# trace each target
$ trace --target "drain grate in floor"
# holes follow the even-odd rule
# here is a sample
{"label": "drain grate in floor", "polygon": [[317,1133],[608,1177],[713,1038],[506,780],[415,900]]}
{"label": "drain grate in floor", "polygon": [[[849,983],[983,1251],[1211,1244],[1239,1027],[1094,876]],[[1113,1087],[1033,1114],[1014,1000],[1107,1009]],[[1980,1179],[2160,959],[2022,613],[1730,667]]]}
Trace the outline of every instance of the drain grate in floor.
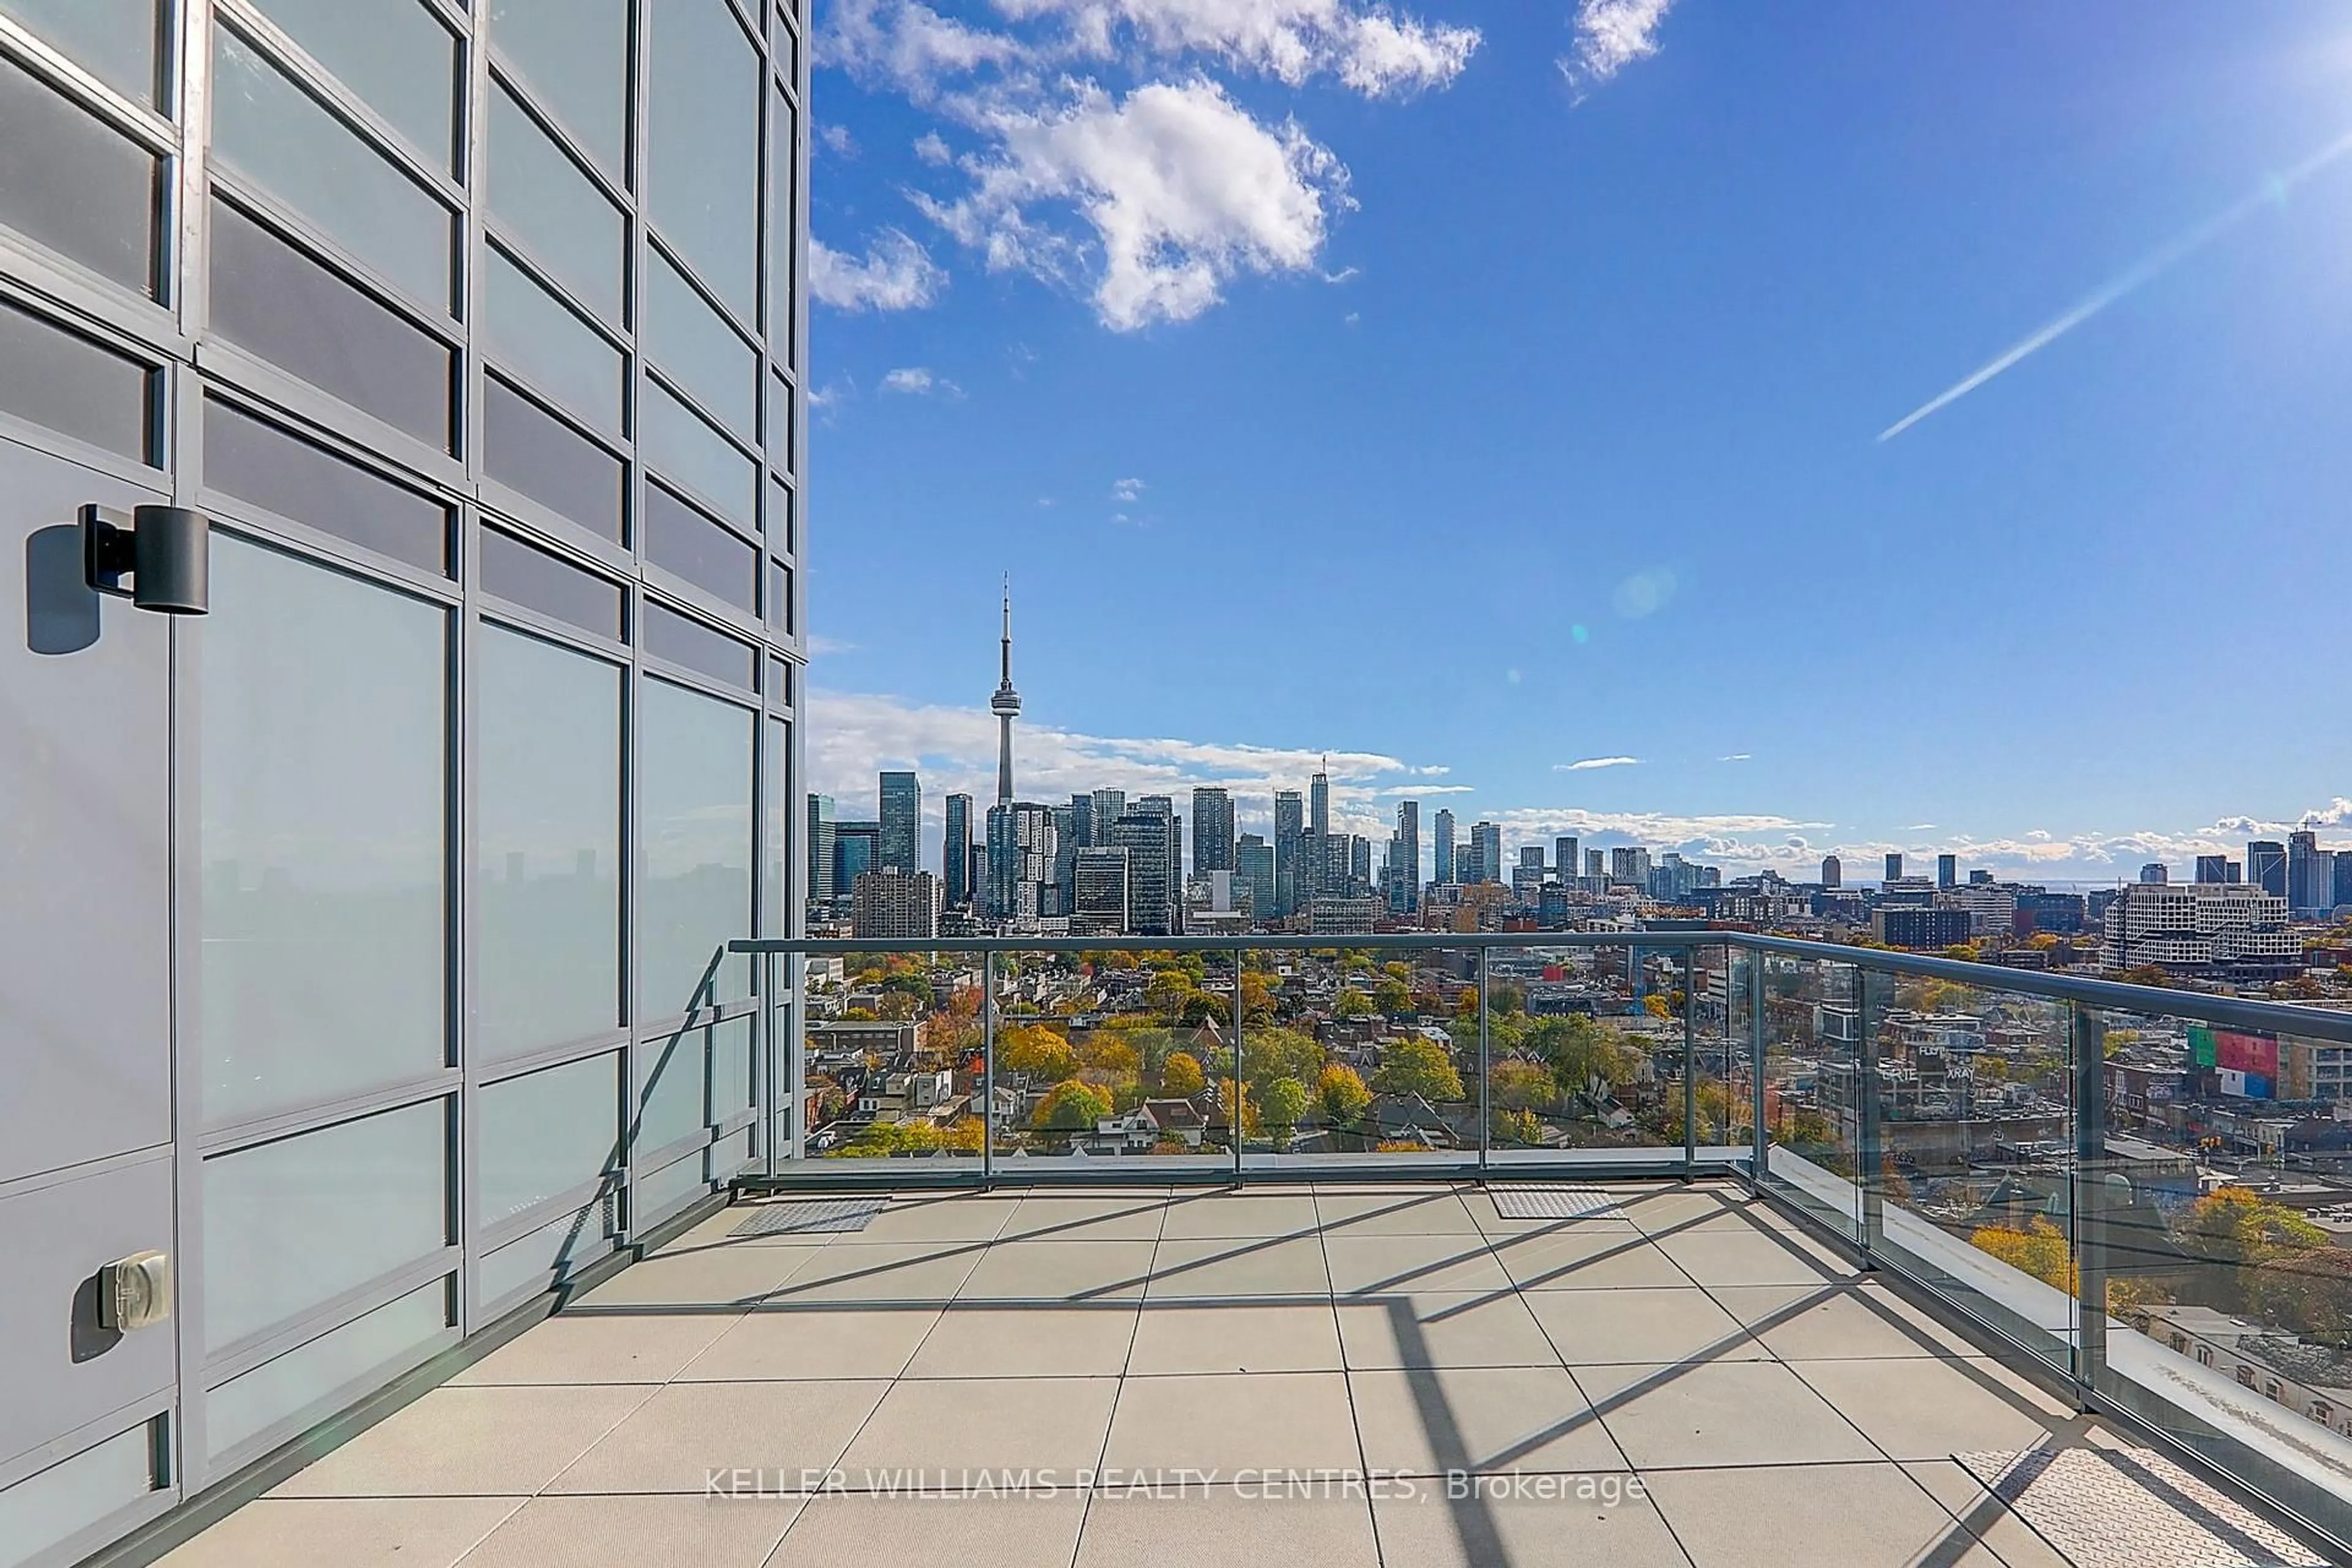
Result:
{"label": "drain grate in floor", "polygon": [[863,1232],[869,1221],[887,1205],[887,1199],[847,1198],[778,1202],[761,1205],[728,1233],[733,1237],[751,1237],[789,1234],[846,1233]]}
{"label": "drain grate in floor", "polygon": [[1955,1459],[2068,1560],[2083,1568],[2326,1568],[2326,1560],[2155,1451],[2143,1448],[2068,1448],[1955,1454]]}
{"label": "drain grate in floor", "polygon": [[1612,1215],[1618,1212],[1618,1199],[1603,1188],[1573,1186],[1498,1185],[1489,1189],[1499,1215],[1507,1219],[1576,1218]]}

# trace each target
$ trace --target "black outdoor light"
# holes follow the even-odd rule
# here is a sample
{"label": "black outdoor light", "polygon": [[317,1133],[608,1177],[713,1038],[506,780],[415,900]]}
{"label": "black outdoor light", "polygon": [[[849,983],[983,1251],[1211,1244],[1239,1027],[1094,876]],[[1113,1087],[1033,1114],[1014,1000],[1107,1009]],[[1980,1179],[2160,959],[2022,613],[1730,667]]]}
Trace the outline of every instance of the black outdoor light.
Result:
{"label": "black outdoor light", "polygon": [[131,599],[135,607],[172,615],[203,615],[208,611],[208,517],[185,508],[150,504],[134,507],[125,523],[122,512],[89,504],[80,509],[86,581],[92,590]]}

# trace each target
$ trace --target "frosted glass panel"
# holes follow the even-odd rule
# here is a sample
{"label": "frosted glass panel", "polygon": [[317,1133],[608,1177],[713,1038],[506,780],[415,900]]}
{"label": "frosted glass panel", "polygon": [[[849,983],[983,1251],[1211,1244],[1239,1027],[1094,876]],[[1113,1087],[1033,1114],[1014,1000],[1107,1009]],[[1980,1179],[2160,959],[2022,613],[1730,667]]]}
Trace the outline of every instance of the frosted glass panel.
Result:
{"label": "frosted glass panel", "polygon": [[215,1459],[289,1419],[323,1404],[348,1387],[423,1360],[423,1352],[438,1342],[455,1340],[449,1311],[450,1283],[446,1276],[278,1357],[214,1390],[206,1395],[205,1429],[207,1455]]}
{"label": "frosted glass panel", "polygon": [[476,979],[478,1057],[491,1059],[613,1031],[621,1022],[620,933],[621,670],[524,635],[486,626],[478,645],[479,784]]}
{"label": "frosted glass panel", "polygon": [[652,6],[648,199],[654,224],[711,286],[748,321],[754,316],[758,299],[761,65],[727,0],[659,0]]}
{"label": "frosted glass panel", "polygon": [[644,1022],[676,1016],[691,1005],[738,999],[750,994],[747,957],[731,954],[721,961],[711,993],[697,995],[715,954],[730,940],[750,934],[752,878],[752,714],[746,710],[652,679],[641,687],[638,731],[638,770],[641,875],[638,891],[638,1016]]}
{"label": "frosted glass panel", "polygon": [[0,13],[11,16],[110,86],[145,103],[155,102],[159,33],[156,0],[0,0]]}
{"label": "frosted glass panel", "polygon": [[437,607],[216,531],[201,664],[201,972],[204,1118],[212,1126],[316,1102],[429,1072],[448,1063],[445,1015],[446,614]]}
{"label": "frosted glass panel", "polygon": [[640,1159],[706,1131],[704,1109],[709,1068],[709,1028],[697,1027],[637,1045],[639,1099],[633,1128],[633,1152]]}
{"label": "frosted glass panel", "polygon": [[[790,781],[790,726],[787,721],[771,718],[763,727],[762,776],[763,780],[766,883],[762,900],[760,934],[772,937],[789,934],[787,916],[791,906],[787,857],[792,839],[793,792]],[[775,973],[782,975],[782,960],[777,959]]]}
{"label": "frosted glass panel", "polygon": [[451,165],[454,137],[457,47],[456,37],[417,0],[260,0],[262,10],[299,45],[446,171]]}
{"label": "frosted glass panel", "polygon": [[752,1106],[752,1019],[748,1016],[713,1026],[711,1031],[710,1103],[709,1120],[714,1125]]}
{"label": "frosted glass panel", "polygon": [[201,1176],[205,1343],[215,1351],[435,1253],[449,1242],[448,1101],[436,1100],[205,1161]]}
{"label": "frosted glass panel", "polygon": [[623,294],[625,219],[586,174],[540,128],[506,91],[494,89],[490,100],[488,142],[490,211],[584,304],[611,321],[619,320]]}
{"label": "frosted glass panel", "polygon": [[489,35],[494,47],[528,79],[537,98],[593,155],[617,174],[624,166],[627,121],[628,0],[492,0]]}
{"label": "frosted glass panel", "polygon": [[154,1488],[155,1423],[151,1421],[109,1438],[0,1492],[0,1560],[13,1564],[26,1561],[141,1500]]}
{"label": "frosted glass panel", "polygon": [[492,1226],[545,1200],[595,1180],[614,1164],[619,1130],[620,1057],[617,1051],[483,1088],[477,1096],[478,1175],[476,1206],[479,1224]]}

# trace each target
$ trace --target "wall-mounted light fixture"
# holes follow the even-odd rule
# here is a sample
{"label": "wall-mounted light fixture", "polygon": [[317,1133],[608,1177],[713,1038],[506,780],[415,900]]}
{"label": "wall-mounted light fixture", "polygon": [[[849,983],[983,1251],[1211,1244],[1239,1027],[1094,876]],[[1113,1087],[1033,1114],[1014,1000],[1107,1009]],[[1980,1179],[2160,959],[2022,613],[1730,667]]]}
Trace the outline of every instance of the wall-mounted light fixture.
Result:
{"label": "wall-mounted light fixture", "polygon": [[200,512],[182,508],[152,504],[137,506],[129,513],[89,504],[80,508],[86,582],[97,592],[130,598],[135,607],[173,615],[203,615],[208,611],[208,519]]}
{"label": "wall-mounted light fixture", "polygon": [[169,1255],[160,1251],[147,1251],[107,1263],[100,1271],[97,1306],[100,1326],[121,1332],[137,1330],[166,1320],[172,1311],[172,1282]]}

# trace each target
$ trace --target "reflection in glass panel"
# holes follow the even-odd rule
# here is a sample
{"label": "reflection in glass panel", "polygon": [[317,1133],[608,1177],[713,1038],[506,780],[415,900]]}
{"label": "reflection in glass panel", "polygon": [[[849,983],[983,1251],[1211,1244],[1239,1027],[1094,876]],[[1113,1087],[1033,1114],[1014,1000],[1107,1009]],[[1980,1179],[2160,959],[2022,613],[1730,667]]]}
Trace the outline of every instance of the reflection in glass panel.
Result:
{"label": "reflection in glass panel", "polygon": [[207,487],[245,500],[384,555],[442,575],[450,574],[451,508],[390,480],[378,473],[210,397],[205,405],[204,479]]}
{"label": "reflection in glass panel", "polygon": [[703,1156],[698,1151],[657,1171],[636,1177],[631,1187],[631,1210],[635,1225],[641,1229],[678,1210],[708,1191]]}
{"label": "reflection in glass panel", "polygon": [[648,561],[747,612],[755,613],[759,558],[756,547],[656,484],[648,484],[645,494],[642,547]]}
{"label": "reflection in glass panel", "polygon": [[0,300],[0,411],[140,462],[151,462],[150,426],[154,373],[147,366]]}
{"label": "reflection in glass panel", "polygon": [[0,222],[108,279],[145,294],[153,292],[158,160],[6,59],[0,57]]}
{"label": "reflection in glass panel", "polygon": [[205,1338],[215,1352],[425,1258],[450,1243],[448,1100],[436,1100],[204,1161],[201,1178]]}
{"label": "reflection in glass panel", "polygon": [[770,548],[789,554],[797,554],[795,496],[793,490],[779,479],[768,492],[770,504],[763,527]]}
{"label": "reflection in glass panel", "polygon": [[479,1225],[494,1226],[547,1200],[594,1182],[614,1165],[620,1128],[621,1057],[616,1051],[488,1086],[478,1092],[475,1110],[478,1149],[475,1209]]}
{"label": "reflection in glass panel", "polygon": [[[788,934],[787,912],[790,906],[787,856],[792,839],[793,794],[790,774],[790,721],[772,718],[763,725],[762,759],[765,871],[759,934],[771,937]],[[777,973],[781,976],[783,963],[778,959]]]}
{"label": "reflection in glass panel", "polygon": [[756,649],[693,618],[677,613],[650,599],[645,605],[642,643],[647,654],[749,690],[752,689],[758,655]]}
{"label": "reflection in glass panel", "polygon": [[721,513],[748,530],[756,527],[758,472],[756,464],[670,394],[650,382],[646,385],[639,411],[639,437],[642,454],[656,471],[685,484],[720,510]]}
{"label": "reflection in glass panel", "polygon": [[143,103],[156,102],[160,32],[157,0],[0,0],[0,13],[22,21],[28,29],[112,88]]}
{"label": "reflection in glass panel", "polygon": [[205,1394],[205,1434],[207,1455],[215,1458],[316,1405],[328,1404],[317,1415],[332,1414],[331,1397],[361,1381],[380,1382],[382,1374],[418,1359],[426,1348],[456,1337],[452,1330],[450,1277],[443,1277],[231,1380]]}
{"label": "reflection in glass panel", "polygon": [[761,63],[727,0],[659,0],[650,7],[651,49],[647,201],[654,224],[727,302],[748,321],[757,314]]}
{"label": "reflection in glass panel", "polygon": [[492,478],[604,537],[617,542],[622,538],[625,470],[621,460],[492,375],[484,380],[484,468]]}
{"label": "reflection in glass panel", "polygon": [[379,0],[361,5],[350,0],[259,0],[260,7],[299,46],[446,171],[453,168],[457,40],[419,0]]}
{"label": "reflection in glass panel", "polygon": [[201,973],[204,1121],[215,1126],[320,1101],[433,1071],[448,1062],[445,1024],[446,614],[436,606],[217,532],[211,550],[211,604],[201,676]]}
{"label": "reflection in glass panel", "polygon": [[752,1106],[752,1018],[745,1016],[713,1026],[710,1031],[710,1089],[709,1121],[714,1127]]}
{"label": "reflection in glass panel", "polygon": [[721,959],[714,990],[702,992],[703,979],[724,943],[748,931],[752,915],[752,715],[741,708],[660,681],[648,679],[641,687],[637,730],[639,878],[636,899],[639,1016],[646,1021],[676,1016],[692,1004],[737,999],[748,994],[749,966],[743,954]]}
{"label": "reflection in glass panel", "polygon": [[620,785],[622,672],[614,667],[516,632],[485,626],[478,645],[478,948],[475,965],[478,1055],[487,1060],[609,1032],[620,1024]]}
{"label": "reflection in glass panel", "polygon": [[622,639],[625,637],[625,594],[621,585],[495,529],[485,529],[480,535],[479,585],[488,593],[610,638]]}
{"label": "reflection in glass panel", "polygon": [[639,1094],[632,1128],[633,1152],[640,1159],[706,1131],[704,1110],[711,1030],[707,1026],[680,1030],[636,1046]]}
{"label": "reflection in glass panel", "polygon": [[770,379],[770,392],[766,410],[765,449],[771,463],[776,468],[789,470],[793,467],[796,440],[793,392],[790,384],[779,375]]}
{"label": "reflection in glass panel", "polygon": [[530,118],[504,89],[492,89],[488,129],[488,202],[491,214],[529,247],[533,257],[589,308],[613,322],[621,317],[624,271],[624,217],[590,178]]}
{"label": "reflection in glass panel", "polygon": [[772,90],[769,100],[769,181],[770,184],[766,331],[774,354],[785,363],[793,363],[791,342],[793,311],[793,237],[796,227],[796,114],[782,94]]}
{"label": "reflection in glass panel", "polygon": [[611,1251],[612,1208],[602,1200],[560,1218],[481,1258],[478,1273],[482,1301],[494,1305],[526,1289],[545,1289]]}
{"label": "reflection in glass panel", "polygon": [[222,26],[214,31],[213,153],[306,217],[355,258],[436,310],[448,310],[452,294],[452,216],[446,206],[289,79],[265,55],[231,29]]}
{"label": "reflection in glass panel", "polygon": [[625,166],[628,49],[627,0],[491,0],[489,36],[494,47],[527,79],[536,98],[589,153],[617,175]]}
{"label": "reflection in glass panel", "polygon": [[488,349],[541,391],[610,434],[621,432],[625,357],[494,247],[486,250],[483,313],[478,328]]}
{"label": "reflection in glass panel", "polygon": [[451,448],[452,354],[449,348],[366,293],[327,269],[242,212],[215,196],[211,205],[210,323],[217,332],[360,409],[445,451]]}
{"label": "reflection in glass panel", "polygon": [[793,573],[782,562],[772,559],[769,563],[767,595],[763,618],[768,626],[789,634],[792,626]]}
{"label": "reflection in glass panel", "polygon": [[643,310],[642,349],[708,409],[749,441],[754,436],[759,371],[757,353],[657,251],[651,256]]}

